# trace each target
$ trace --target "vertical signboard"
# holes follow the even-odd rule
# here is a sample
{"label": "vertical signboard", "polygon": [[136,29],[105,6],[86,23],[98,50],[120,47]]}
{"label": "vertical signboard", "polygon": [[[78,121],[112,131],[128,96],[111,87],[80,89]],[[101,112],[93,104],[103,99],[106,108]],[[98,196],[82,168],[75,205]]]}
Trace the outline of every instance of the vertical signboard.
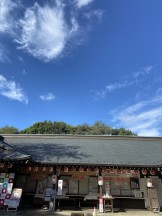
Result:
{"label": "vertical signboard", "polygon": [[57,195],[62,195],[63,184],[63,180],[58,180],[58,188]]}
{"label": "vertical signboard", "polygon": [[99,212],[102,213],[104,212],[103,207],[103,198],[99,198]]}

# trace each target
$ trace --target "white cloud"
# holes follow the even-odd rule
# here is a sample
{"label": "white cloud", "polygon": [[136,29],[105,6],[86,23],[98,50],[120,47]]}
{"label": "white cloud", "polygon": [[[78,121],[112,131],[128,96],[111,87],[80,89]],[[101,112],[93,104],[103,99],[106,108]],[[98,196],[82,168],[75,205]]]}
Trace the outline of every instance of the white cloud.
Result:
{"label": "white cloud", "polygon": [[[15,1],[13,0],[0,0],[0,34],[7,34],[8,37],[14,41],[17,46],[17,48],[22,50],[40,60],[47,62],[62,56],[69,52],[70,49],[81,44],[87,37],[87,25],[90,25],[90,23],[85,24],[84,26],[80,25],[79,21],[81,16],[85,16],[85,11],[80,10],[83,6],[85,7],[95,0],[73,0],[67,3],[67,0],[49,0],[38,3],[35,1],[31,2],[29,6],[23,5],[24,2],[20,0]],[[95,10],[87,12],[87,18],[91,19],[94,17],[100,20],[102,16],[102,10]],[[0,51],[0,61],[3,62],[6,57],[5,52],[1,46]],[[23,60],[20,55],[19,59],[22,63]]]}
{"label": "white cloud", "polygon": [[84,6],[86,6],[95,0],[75,0],[77,7],[80,8]]}
{"label": "white cloud", "polygon": [[[11,15],[11,11],[12,13],[16,6],[17,8],[17,4],[10,0],[0,0],[0,35],[4,34],[8,34],[9,36],[13,35],[13,29],[15,25],[15,23],[13,17]],[[5,62],[10,62],[9,58],[8,57],[8,52],[2,43],[1,41],[0,48],[0,62],[4,63]]]}
{"label": "white cloud", "polygon": [[149,65],[145,67],[144,67],[139,70],[135,72],[134,73],[133,75],[136,80],[137,78],[142,76],[143,77],[145,75],[150,74],[148,73],[152,72],[153,68],[153,66]]}
{"label": "white cloud", "polygon": [[[66,54],[74,46],[80,45],[85,39],[87,35],[87,30],[86,25],[81,27],[79,23],[79,17],[85,15],[81,8],[90,4],[93,0],[73,0],[67,3],[67,0],[48,0],[44,2],[37,3],[36,1],[30,3],[30,6],[23,5],[24,2],[20,0],[15,1],[13,0],[0,0],[0,34],[6,34],[14,41],[17,46],[17,48],[22,50],[40,60],[47,62],[62,56]],[[99,10],[91,11],[86,13],[89,18],[96,17],[99,21],[102,16],[102,12],[103,11]],[[0,54],[0,61],[3,62],[6,57],[1,47]],[[18,60],[22,61],[21,56]],[[78,17],[78,12],[80,14]],[[22,13],[24,15],[22,18]]]}
{"label": "white cloud", "polygon": [[141,136],[160,136],[161,131],[162,115],[161,116],[162,110],[162,96],[156,96],[148,100],[139,102],[130,106],[120,108],[111,113],[113,117],[113,121],[117,124],[117,127],[123,127],[131,130]]}
{"label": "white cloud", "polygon": [[74,16],[71,19],[71,23],[68,25],[65,18],[64,9],[64,5],[57,1],[56,0],[56,5],[51,6],[47,4],[43,7],[36,3],[35,3],[33,7],[27,9],[25,13],[25,17],[19,21],[19,23],[22,29],[22,34],[15,41],[19,44],[19,48],[25,50],[30,54],[37,58],[45,61],[49,61],[52,59],[56,58],[61,55],[64,50],[66,46],[68,41],[75,35],[78,30],[78,24]]}
{"label": "white cloud", "polygon": [[91,91],[95,100],[97,101],[99,99],[104,99],[106,95],[107,92],[106,91],[102,91],[92,90]]}
{"label": "white cloud", "polygon": [[5,47],[1,44],[0,45],[0,62],[2,63],[6,62],[10,62],[9,58],[8,57],[8,53]]}
{"label": "white cloud", "polygon": [[14,27],[13,23],[14,21],[13,22],[13,17],[11,17],[11,10],[12,12],[15,7],[16,7],[16,3],[12,2],[14,1],[8,0],[0,0],[0,33],[11,33],[12,31],[13,25]]}
{"label": "white cloud", "polygon": [[136,85],[142,82],[148,75],[150,73],[153,71],[154,67],[149,65],[150,66],[148,66],[141,68],[137,71],[127,75],[127,76],[122,77],[120,82],[111,83],[106,86],[104,90],[98,91],[100,90],[93,91],[94,95],[95,93],[95,98],[99,97],[103,99],[104,98],[105,98],[107,94],[113,92],[115,90],[126,88],[130,86]]}
{"label": "white cloud", "polygon": [[10,80],[8,81],[4,76],[0,75],[0,95],[4,96],[12,100],[17,100],[21,102],[25,102],[23,103],[28,104],[28,100],[22,89],[19,85],[20,84],[16,84],[15,81]]}
{"label": "white cloud", "polygon": [[47,93],[49,94],[41,95],[40,97],[42,100],[47,101],[51,101],[55,99],[55,96],[51,93]]}
{"label": "white cloud", "polygon": [[106,85],[106,90],[110,92],[116,89],[124,88],[128,86],[129,85],[131,84],[129,83],[127,83],[126,81],[123,83],[117,83],[111,84],[107,86]]}
{"label": "white cloud", "polygon": [[24,59],[20,56],[19,55],[18,60],[23,63],[24,61]]}
{"label": "white cloud", "polygon": [[88,12],[87,11],[84,15],[88,20],[92,20],[93,18],[97,18],[98,21],[101,21],[101,19],[103,16],[103,11],[98,9],[99,10],[95,10]]}

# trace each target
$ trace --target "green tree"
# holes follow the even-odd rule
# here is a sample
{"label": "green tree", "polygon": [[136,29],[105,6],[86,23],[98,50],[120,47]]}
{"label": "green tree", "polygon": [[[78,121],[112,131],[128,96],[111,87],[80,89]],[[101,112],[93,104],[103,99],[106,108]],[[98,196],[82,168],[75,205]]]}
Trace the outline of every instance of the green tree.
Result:
{"label": "green tree", "polygon": [[116,135],[127,136],[136,136],[138,135],[134,133],[130,130],[124,129],[125,128],[120,128],[118,129],[112,129],[112,135]]}
{"label": "green tree", "polygon": [[1,128],[0,129],[0,134],[18,134],[19,132],[20,131],[16,128],[12,126],[7,126],[9,125],[5,126]]}
{"label": "green tree", "polygon": [[112,128],[108,126],[101,121],[97,121],[92,125],[91,130],[91,134],[94,135],[110,135],[112,131]]}
{"label": "green tree", "polygon": [[90,133],[91,129],[90,126],[86,123],[82,123],[84,124],[78,125],[77,124],[76,129],[75,134],[82,135],[87,135],[92,133]]}
{"label": "green tree", "polygon": [[114,129],[107,125],[101,121],[96,121],[91,127],[89,124],[85,123],[74,126],[64,123],[66,122],[58,121],[59,122],[55,121],[54,122],[48,121],[44,121],[42,122],[38,122],[27,128],[21,131],[20,132],[20,133],[25,134],[62,134],[89,135],[123,135],[121,136],[128,135],[136,135],[138,134],[134,134],[132,131],[124,129],[125,128],[119,128]]}
{"label": "green tree", "polygon": [[66,134],[70,133],[72,128],[71,126],[66,124],[66,123],[59,121],[61,122],[42,121],[44,122],[38,122],[27,128],[21,131],[22,134],[52,134]]}

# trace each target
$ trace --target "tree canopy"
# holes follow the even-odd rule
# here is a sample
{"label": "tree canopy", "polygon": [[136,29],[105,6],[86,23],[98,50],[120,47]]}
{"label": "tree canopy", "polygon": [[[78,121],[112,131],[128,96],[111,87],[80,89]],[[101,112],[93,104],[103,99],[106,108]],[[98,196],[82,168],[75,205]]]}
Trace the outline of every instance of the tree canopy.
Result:
{"label": "tree canopy", "polygon": [[18,134],[19,132],[20,131],[16,128],[12,126],[3,126],[5,127],[1,127],[0,130],[0,134]]}
{"label": "tree canopy", "polygon": [[[61,121],[53,121],[55,122],[49,121],[44,121],[42,122],[38,122],[25,129],[20,131],[17,129],[11,126],[12,127],[7,126],[3,128],[0,128],[0,134],[9,133],[13,134],[17,133],[24,134],[63,134],[82,135],[125,135],[136,136],[138,135],[134,133],[130,130],[129,130],[122,128],[112,128],[101,121],[97,121],[92,125],[90,125],[86,123],[80,124],[76,126],[71,125]],[[7,127],[14,130],[3,130]]]}

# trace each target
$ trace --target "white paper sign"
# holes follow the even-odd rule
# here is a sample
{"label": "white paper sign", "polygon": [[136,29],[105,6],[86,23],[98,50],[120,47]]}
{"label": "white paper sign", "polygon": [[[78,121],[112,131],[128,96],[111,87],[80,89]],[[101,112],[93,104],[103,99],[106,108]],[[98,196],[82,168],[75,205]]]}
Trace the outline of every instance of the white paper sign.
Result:
{"label": "white paper sign", "polygon": [[58,180],[58,190],[57,194],[60,195],[62,195],[63,181],[64,180]]}

